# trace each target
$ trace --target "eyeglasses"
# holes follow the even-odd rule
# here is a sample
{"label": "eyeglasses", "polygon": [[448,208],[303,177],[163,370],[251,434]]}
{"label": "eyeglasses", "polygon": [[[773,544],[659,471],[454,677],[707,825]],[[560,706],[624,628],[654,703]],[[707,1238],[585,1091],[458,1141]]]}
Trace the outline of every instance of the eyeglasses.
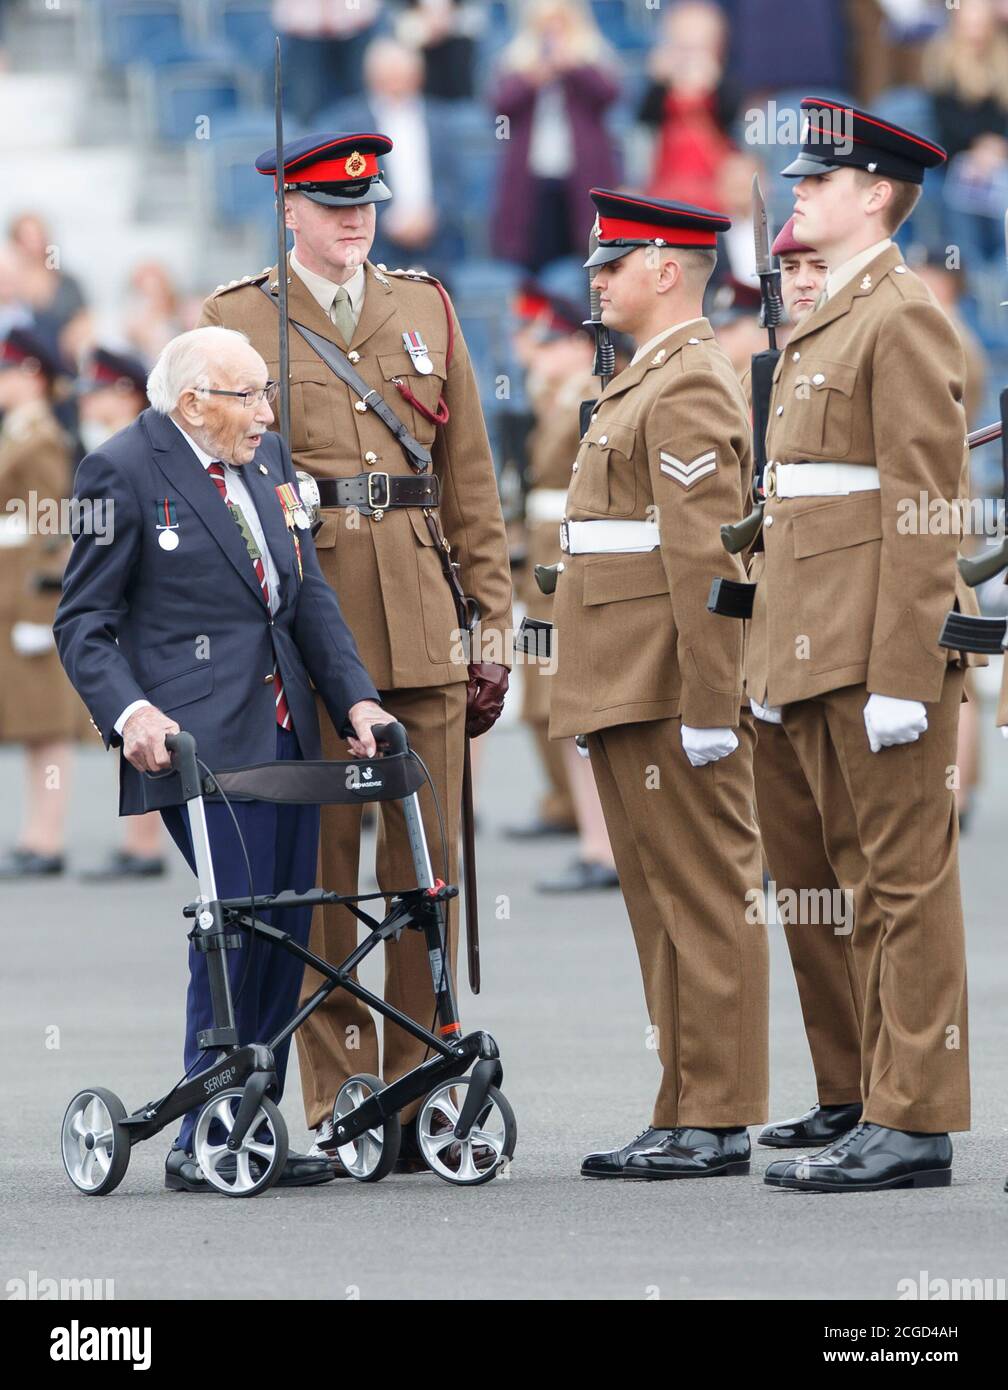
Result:
{"label": "eyeglasses", "polygon": [[209,388],[203,388],[206,394],[212,395],[234,397],[242,400],[244,407],[249,408],[264,401],[271,404],[276,401],[279,390],[279,383],[270,379],[262,389],[242,391],[232,391]]}

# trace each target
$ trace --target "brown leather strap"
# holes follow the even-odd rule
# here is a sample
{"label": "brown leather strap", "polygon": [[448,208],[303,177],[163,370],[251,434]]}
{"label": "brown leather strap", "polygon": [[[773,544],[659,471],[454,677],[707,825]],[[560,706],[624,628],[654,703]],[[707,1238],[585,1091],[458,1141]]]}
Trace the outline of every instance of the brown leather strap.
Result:
{"label": "brown leather strap", "polygon": [[437,508],[440,500],[439,478],[430,474],[393,476],[377,470],[349,478],[317,480],[320,506],[324,508],[339,507],[354,507],[364,514],[396,508],[411,507]]}

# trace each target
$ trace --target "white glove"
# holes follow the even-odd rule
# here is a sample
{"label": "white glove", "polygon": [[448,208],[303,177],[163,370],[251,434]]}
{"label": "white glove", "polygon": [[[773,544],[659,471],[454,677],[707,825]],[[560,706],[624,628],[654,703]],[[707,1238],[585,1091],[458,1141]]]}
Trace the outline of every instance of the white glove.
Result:
{"label": "white glove", "polygon": [[10,636],[13,649],[18,656],[29,657],[43,655],[56,645],[51,627],[41,624],[19,621],[13,624]]}
{"label": "white glove", "polygon": [[758,719],[769,723],[782,725],[782,715],[780,707],[764,706],[750,698],[750,706],[752,714]]}
{"label": "white glove", "polygon": [[863,715],[871,751],[877,753],[882,747],[915,742],[928,727],[925,705],[918,701],[901,699],[873,693],[869,698],[864,708]]}
{"label": "white glove", "polygon": [[683,747],[692,766],[699,767],[727,756],[738,747],[738,740],[733,730],[726,728],[695,728],[682,724],[681,729],[681,736]]}

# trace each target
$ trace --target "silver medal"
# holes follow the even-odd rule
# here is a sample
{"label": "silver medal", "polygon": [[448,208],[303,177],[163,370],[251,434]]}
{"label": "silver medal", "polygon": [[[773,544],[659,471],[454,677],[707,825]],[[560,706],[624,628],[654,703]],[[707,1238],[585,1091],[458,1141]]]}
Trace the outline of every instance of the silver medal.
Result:
{"label": "silver medal", "polygon": [[415,332],[404,332],[402,336],[405,347],[411,358],[414,368],[419,374],[426,375],[433,373],[433,363],[428,354],[428,350],[420,334]]}
{"label": "silver medal", "polygon": [[158,538],[158,543],[161,549],[171,552],[179,546],[179,538],[177,534],[174,530],[166,529],[160,532]]}

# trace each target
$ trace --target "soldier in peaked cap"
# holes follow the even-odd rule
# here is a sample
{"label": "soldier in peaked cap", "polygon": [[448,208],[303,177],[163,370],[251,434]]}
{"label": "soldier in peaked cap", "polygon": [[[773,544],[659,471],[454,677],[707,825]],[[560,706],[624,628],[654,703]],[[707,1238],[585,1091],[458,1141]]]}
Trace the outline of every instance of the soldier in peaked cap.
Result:
{"label": "soldier in peaked cap", "polygon": [[669,1179],[749,1172],[748,1125],[765,1120],[767,1097],[767,949],[762,907],[761,854],[753,807],[751,720],[741,722],[742,632],[706,610],[711,573],[744,580],[741,560],[726,555],[719,540],[719,508],[746,496],[752,465],[748,410],[738,378],[701,311],[703,293],[716,261],[716,237],[729,220],[705,209],[595,189],[598,247],[590,259],[605,324],[629,334],[639,346],[629,366],[613,378],[597,402],[574,464],[560,537],[564,554],[554,607],[559,662],[551,700],[550,737],[585,734],[641,963],[646,1002],[663,1073],[653,1113],[644,1133],[615,1151],[587,1155],[581,1167],[584,1176]]}
{"label": "soldier in peaked cap", "polygon": [[[375,206],[391,197],[377,161],[392,145],[381,133],[316,135],[284,145],[285,214],[295,242],[286,264],[222,287],[206,301],[201,321],[244,331],[276,377],[278,373],[278,274],[287,275],[290,325],[291,447],[295,463],[319,482],[322,521],[315,542],[323,572],[335,590],[369,673],[430,771],[448,827],[448,864],[435,866],[447,881],[458,882],[455,826],[460,803],[465,731],[474,736],[490,728],[501,711],[510,662],[511,588],[507,546],[494,470],[472,366],[454,309],[439,282],[420,272],[390,271],[367,260],[375,229]],[[321,1146],[333,1151],[332,1110],[337,1091],[354,1072],[380,1073],[389,1083],[421,1061],[424,1047],[398,1028],[385,1029],[383,1066],[379,1067],[377,1035],[369,1010],[345,992],[336,990],[297,1033],[307,1120]],[[407,932],[386,947],[386,999],[419,1022],[430,1022],[432,980],[422,936]],[[321,883],[344,894],[357,891],[361,809],[331,806],[322,812]],[[382,398],[431,462],[419,472],[379,415],[342,382],[298,330],[298,324],[336,345],[371,392]],[[377,872],[381,886],[395,889],[415,881],[412,860],[399,807],[390,801],[380,809]],[[345,958],[357,941],[357,922],[343,907],[327,907],[316,914],[311,947],[331,962]],[[463,589],[480,605],[481,621],[470,652],[460,639],[455,606],[439,557],[443,538],[459,565]],[[425,788],[420,801],[430,845],[441,844],[433,801]],[[424,1166],[407,1125],[400,1163],[419,1172]],[[266,152],[255,161],[260,174],[276,179],[276,151]],[[323,739],[326,758],[346,756],[334,730]],[[309,994],[321,981],[308,969],[303,988]],[[453,959],[458,916],[453,903],[450,924]]]}
{"label": "soldier in peaked cap", "polygon": [[951,1131],[969,1128],[965,955],[957,860],[958,836],[952,784],[965,657],[943,651],[936,642],[945,613],[955,606],[975,613],[975,600],[957,574],[958,527],[951,521],[942,535],[906,520],[905,508],[921,496],[957,503],[965,474],[964,360],[954,329],[923,284],[909,271],[891,237],[915,205],[926,170],[944,161],[940,146],[866,112],[807,97],[801,151],[784,175],[796,179],[794,235],[817,248],[829,268],[824,295],[793,333],[777,365],[769,415],[762,599],[766,612],[765,668],[749,671],[749,694],[765,711],[776,710],[815,796],[827,844],[838,836],[854,837],[866,861],[868,900],[878,908],[871,923],[856,909],[855,935],[871,933],[862,1036],[862,1122],[814,1157],[769,1165],[770,1184],[815,1191],[863,1191],[894,1187],[947,1185],[951,1178]]}
{"label": "soldier in peaked cap", "polygon": [[[52,347],[32,328],[13,328],[0,343],[0,629],[0,743],[23,744],[25,751],[25,809],[18,843],[0,858],[0,879],[54,875],[63,871],[64,824],[72,747],[85,722],[81,705],[61,666],[51,631],[70,537],[60,530],[59,505],[69,495],[71,481],[70,442],[53,411],[53,387],[64,371]],[[61,775],[58,786],[51,785],[51,770],[55,765]]]}

